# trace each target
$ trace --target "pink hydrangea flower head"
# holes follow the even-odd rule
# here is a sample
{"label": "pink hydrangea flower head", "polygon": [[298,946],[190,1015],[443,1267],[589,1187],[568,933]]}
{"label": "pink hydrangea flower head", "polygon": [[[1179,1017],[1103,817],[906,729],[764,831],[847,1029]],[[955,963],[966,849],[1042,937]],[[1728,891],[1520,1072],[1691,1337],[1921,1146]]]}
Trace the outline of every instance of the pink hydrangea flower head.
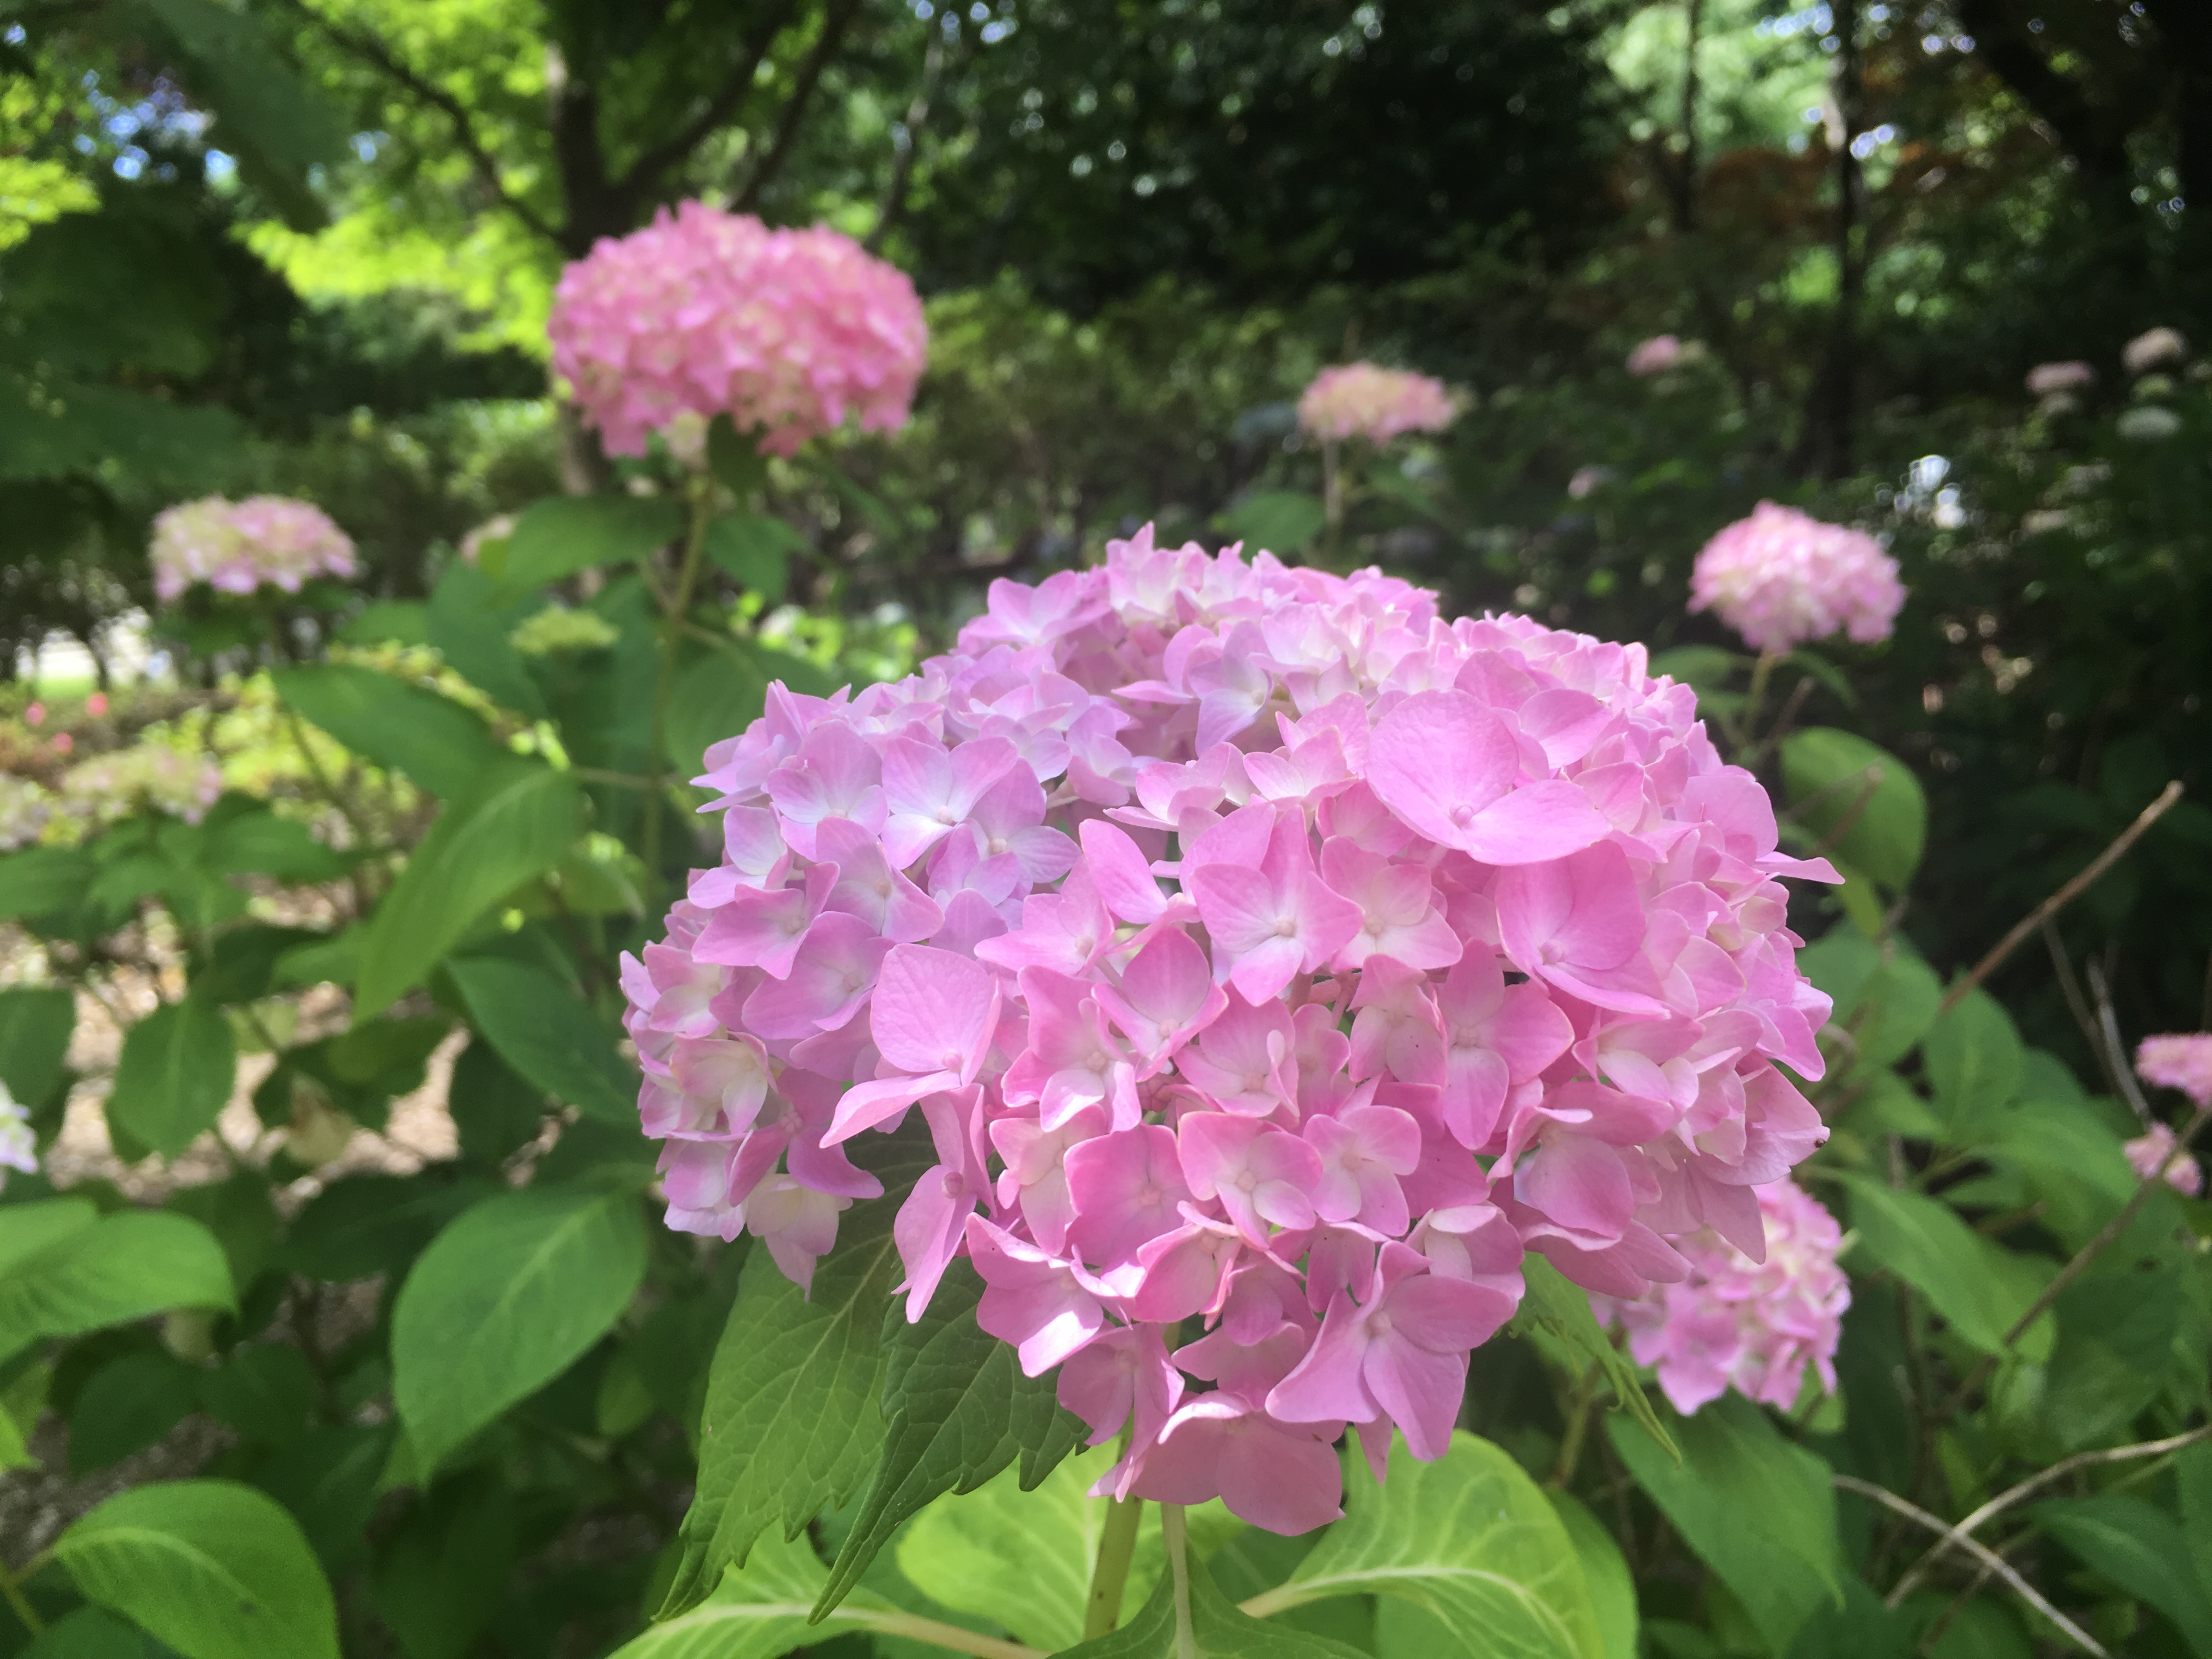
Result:
{"label": "pink hydrangea flower head", "polygon": [[1723,529],[1702,549],[1692,571],[1691,611],[1714,611],[1756,650],[1778,653],[1842,632],[1862,644],[1887,639],[1906,595],[1896,562],[1866,532],[1819,521],[1796,509],[1762,501],[1750,516]]}
{"label": "pink hydrangea flower head", "polygon": [[2196,1158],[2186,1153],[2175,1157],[2179,1139],[2170,1126],[2154,1122],[2145,1134],[2125,1142],[2123,1150],[2139,1178],[2148,1180],[2161,1176],[2173,1189],[2189,1197],[2200,1196],[2203,1188],[2203,1172]]}
{"label": "pink hydrangea flower head", "polygon": [[267,585],[294,594],[316,575],[349,580],[357,570],[353,542],[319,508],[306,501],[262,495],[235,503],[216,495],[170,507],[156,516],[150,550],[157,593],[165,603],[173,601],[195,583],[204,583],[219,592],[243,595]]}
{"label": "pink hydrangea flower head", "polygon": [[1592,1298],[1600,1316],[1625,1325],[1637,1363],[1655,1367],[1662,1390],[1679,1412],[1692,1413],[1730,1388],[1755,1402],[1787,1409],[1797,1401],[1808,1362],[1828,1393],[1837,1387],[1833,1362],[1850,1296],[1847,1277],[1836,1262],[1842,1234],[1832,1215],[1792,1182],[1784,1179],[1754,1188],[1764,1239],[1764,1261],[1753,1260],[1715,1232],[1677,1243],[1691,1267],[1686,1278],[1632,1299]]}
{"label": "pink hydrangea flower head", "polygon": [[1361,437],[1378,446],[1403,433],[1439,431],[1449,426],[1458,412],[1458,404],[1443,382],[1431,377],[1361,362],[1323,369],[1308,386],[1297,403],[1299,425],[1310,434],[1332,442]]}
{"label": "pink hydrangea flower head", "polygon": [[726,411],[739,432],[757,432],[766,452],[784,455],[855,416],[864,430],[893,429],[905,422],[926,357],[927,330],[921,303],[908,276],[827,227],[771,230],[757,219],[689,200],[628,237],[604,240],[562,273],[548,325],[553,363],[611,454],[643,454],[648,434],[678,422],[679,434]]}
{"label": "pink hydrangea flower head", "polygon": [[[1771,804],[1708,742],[1688,689],[1651,678],[1644,653],[1504,616],[1446,621],[1433,595],[1370,569],[1346,576],[1155,543],[1147,529],[1092,568],[990,587],[987,610],[912,678],[821,699],[771,686],[763,717],[706,752],[722,849],[623,975],[646,1130],[659,1141],[670,1225],[726,1238],[753,1231],[803,1285],[854,1200],[894,1204],[903,1312],[917,1318],[955,1273],[981,1278],[978,1321],[1088,1423],[1092,1444],[1131,1437],[1101,1490],[1187,1504],[1217,1496],[1255,1524],[1297,1532],[1340,1512],[1334,1443],[1349,1425],[1433,1458],[1448,1444],[1473,1350],[1510,1318],[1532,1249],[1590,1290],[1630,1298],[1683,1275],[1708,1234],[1759,1248],[1759,1184],[1775,1181],[1826,1133],[1778,1062],[1816,1077],[1827,1000],[1797,973],[1782,878],[1835,875],[1779,852]],[[928,1164],[906,1192],[885,1194],[847,1155],[862,1136],[903,1133]]]}
{"label": "pink hydrangea flower head", "polygon": [[2094,383],[2096,377],[2094,368],[2086,362],[2074,360],[2039,364],[2031,369],[2026,378],[2026,387],[2032,395],[2042,397],[2081,390]]}
{"label": "pink hydrangea flower head", "polygon": [[2187,356],[2188,345],[2185,337],[2173,327],[2154,327],[2128,342],[2123,351],[2123,363],[2130,374],[2139,375],[2182,361]]}
{"label": "pink hydrangea flower head", "polygon": [[1626,372],[1638,377],[1649,377],[1667,372],[1680,365],[1685,359],[1687,349],[1678,337],[1671,334],[1662,334],[1643,341],[1632,349],[1626,361]]}
{"label": "pink hydrangea flower head", "polygon": [[2135,1061],[2137,1073],[2146,1083],[2179,1091],[2201,1109],[2212,1108],[2212,1033],[2157,1035],[2143,1038],[2138,1048]]}

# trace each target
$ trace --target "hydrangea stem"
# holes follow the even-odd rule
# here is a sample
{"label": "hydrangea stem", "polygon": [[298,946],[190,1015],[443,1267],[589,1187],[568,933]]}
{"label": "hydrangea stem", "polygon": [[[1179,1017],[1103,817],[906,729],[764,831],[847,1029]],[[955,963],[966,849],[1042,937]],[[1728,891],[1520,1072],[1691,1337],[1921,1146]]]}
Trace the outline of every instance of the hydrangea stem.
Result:
{"label": "hydrangea stem", "polygon": [[42,1559],[33,1561],[21,1576],[9,1572],[3,1564],[0,1564],[0,1597],[3,1597],[28,1635],[37,1638],[46,1629],[44,1621],[31,1604],[21,1589],[21,1577],[27,1577],[29,1570],[41,1564]]}
{"label": "hydrangea stem", "polygon": [[646,914],[655,915],[659,909],[661,827],[669,777],[665,746],[678,650],[702,562],[707,532],[714,513],[712,476],[702,471],[690,477],[690,516],[678,574],[664,599],[664,622],[652,713],[650,740],[650,773],[641,839]]}
{"label": "hydrangea stem", "polygon": [[1164,1541],[1170,1571],[1172,1575],[1175,1615],[1175,1659],[1200,1659],[1192,1614],[1185,1512],[1182,1505],[1161,1504]]}
{"label": "hydrangea stem", "polygon": [[1088,1597],[1084,1634],[1086,1640],[1108,1634],[1116,1627],[1136,1542],[1143,1499],[1133,1497],[1124,1500],[1109,1500]]}

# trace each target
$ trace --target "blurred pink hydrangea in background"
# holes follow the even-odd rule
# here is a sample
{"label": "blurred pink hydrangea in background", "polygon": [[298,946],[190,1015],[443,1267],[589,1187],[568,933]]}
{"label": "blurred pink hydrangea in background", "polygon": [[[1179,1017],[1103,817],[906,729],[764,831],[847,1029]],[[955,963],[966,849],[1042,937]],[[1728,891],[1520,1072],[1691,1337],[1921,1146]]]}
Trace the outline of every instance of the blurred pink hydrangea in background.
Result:
{"label": "blurred pink hydrangea in background", "polygon": [[159,742],[149,740],[84,760],[62,775],[58,794],[64,811],[94,823],[111,823],[147,807],[195,824],[222,794],[222,772],[212,758],[185,753]]}
{"label": "blurred pink hydrangea in background", "polygon": [[1301,395],[1297,406],[1299,424],[1310,434],[1333,442],[1361,437],[1378,446],[1403,433],[1439,431],[1449,426],[1458,412],[1458,405],[1443,383],[1431,377],[1361,362],[1322,370]]}
{"label": "blurred pink hydrangea in background", "polygon": [[2186,337],[2172,327],[2154,327],[2128,342],[2123,351],[2123,362],[2129,374],[2139,375],[2185,359],[2188,349]]}
{"label": "blurred pink hydrangea in background", "polygon": [[53,814],[53,798],[34,781],[0,772],[0,851],[14,850],[37,842]]}
{"label": "blurred pink hydrangea in background", "polygon": [[1625,367],[1632,376],[1647,377],[1667,372],[1680,365],[1686,356],[1686,348],[1678,337],[1671,334],[1664,334],[1642,341],[1628,354]]}
{"label": "blurred pink hydrangea in background", "polygon": [[2172,1088],[2183,1093],[2200,1109],[2212,1108],[2212,1033],[2155,1035],[2143,1038],[2138,1047],[2135,1066],[2139,1077],[2155,1086]]}
{"label": "blurred pink hydrangea in background", "polygon": [[0,1081],[0,1187],[4,1187],[7,1169],[33,1174],[39,1167],[35,1137],[24,1107],[14,1100],[5,1083]]}
{"label": "blurred pink hydrangea in background", "polygon": [[1640,1364],[1654,1366],[1662,1389],[1679,1412],[1692,1413],[1732,1387],[1750,1401],[1786,1409],[1796,1403],[1808,1361],[1828,1393],[1837,1387],[1833,1361],[1850,1297],[1848,1279],[1836,1261],[1842,1237],[1837,1221],[1824,1207],[1786,1177],[1756,1188],[1765,1240],[1765,1260],[1755,1263],[1726,1240],[1711,1231],[1675,1243],[1690,1265],[1689,1276],[1633,1299],[1591,1298],[1601,1322],[1617,1319],[1629,1332],[1631,1352]]}
{"label": "blurred pink hydrangea in background", "polygon": [[2042,397],[2082,389],[2093,384],[2096,379],[2095,370],[2089,363],[2077,360],[2039,364],[2032,368],[2026,378],[2026,387],[2032,395]]}
{"label": "blurred pink hydrangea in background", "polygon": [[757,219],[690,200],[623,239],[605,239],[562,274],[548,325],[553,363],[611,454],[643,454],[648,435],[686,414],[706,422],[726,411],[741,433],[758,432],[765,451],[784,456],[855,415],[864,430],[891,429],[904,422],[926,359],[927,328],[921,303],[907,276],[829,228],[770,230]]}
{"label": "blurred pink hydrangea in background", "polygon": [[2185,1153],[2177,1160],[2174,1156],[2179,1139],[2174,1131],[2164,1123],[2153,1123],[2145,1134],[2125,1142],[2124,1150],[2129,1162],[2140,1178],[2148,1180],[2162,1174],[2168,1185],[2186,1196],[2200,1196],[2203,1188],[2203,1171],[2195,1158]]}
{"label": "blurred pink hydrangea in background", "polygon": [[195,583],[204,582],[221,592],[243,595],[265,584],[296,594],[308,579],[320,574],[346,580],[356,573],[354,544],[318,507],[289,498],[263,495],[234,502],[216,495],[169,507],[155,518],[150,551],[157,592],[164,602],[173,601]]}
{"label": "blurred pink hydrangea in background", "polygon": [[884,1188],[849,1158],[855,1137],[920,1116],[937,1162],[893,1201],[909,1321],[963,1257],[981,1279],[978,1321],[1090,1425],[1094,1445],[1133,1437],[1101,1490],[1185,1504],[1212,1498],[1274,1531],[1300,1533],[1339,1514],[1338,1438],[1351,1424],[1378,1460],[1395,1431],[1425,1460],[1447,1448],[1473,1349],[1511,1316],[1530,1250],[1588,1289],[1632,1298],[1690,1271],[1671,1240],[1714,1232],[1756,1254],[1764,1242],[1759,1193],[1826,1139],[1826,1127],[1778,1061],[1815,1078],[1828,1000],[1798,971],[1783,877],[1834,880],[1832,866],[1782,854],[1767,794],[1708,740],[1689,688],[1650,677],[1645,653],[1507,616],[1444,620],[1433,594],[1372,570],[1344,575],[1154,544],[1149,531],[1109,545],[1103,566],[990,586],[988,610],[915,677],[820,700],[771,686],[764,716],[705,754],[724,849],[622,976],[672,1227],[728,1237],[746,1231],[802,1285],[836,1240],[841,1211]]}
{"label": "blurred pink hydrangea in background", "polygon": [[1819,521],[1794,508],[1762,501],[1750,516],[1723,529],[1702,549],[1692,571],[1691,611],[1713,611],[1758,651],[1778,653],[1842,632],[1863,644],[1887,639],[1906,595],[1896,562],[1866,532]]}
{"label": "blurred pink hydrangea in background", "polygon": [[463,535],[457,549],[459,557],[472,565],[479,562],[484,547],[487,544],[506,540],[513,532],[517,516],[511,514],[500,514],[477,525]]}

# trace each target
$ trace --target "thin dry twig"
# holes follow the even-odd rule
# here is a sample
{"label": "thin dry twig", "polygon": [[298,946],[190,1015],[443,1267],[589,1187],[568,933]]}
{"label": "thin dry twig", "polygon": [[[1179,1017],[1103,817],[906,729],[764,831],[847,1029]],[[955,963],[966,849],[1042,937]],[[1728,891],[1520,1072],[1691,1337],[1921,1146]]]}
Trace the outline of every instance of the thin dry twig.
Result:
{"label": "thin dry twig", "polygon": [[2070,1012],[2115,1094],[2125,1093],[2120,1073],[2116,1073],[2101,1033],[2080,986],[2072,962],[2052,919],[2046,917],[2040,926],[2059,985]]}
{"label": "thin dry twig", "polygon": [[2107,848],[2073,878],[2048,897],[1998,941],[1948,993],[1939,1006],[1938,1018],[1947,1013],[1989,976],[2020,944],[2094,882],[2130,850],[2136,840],[2182,798],[2184,785],[2177,779],[2169,784]]}
{"label": "thin dry twig", "polygon": [[1894,1512],[1942,1536],[1948,1542],[1968,1552],[1984,1566],[1999,1575],[2014,1592],[2082,1649],[2101,1659],[2111,1659],[2107,1650],[2053,1606],[1995,1552],[1934,1514],[1877,1485],[1838,1474],[1832,1477],[1835,1486],[1882,1504]]}
{"label": "thin dry twig", "polygon": [[2135,1075],[2119,1030],[2105,967],[2093,958],[2087,965],[2092,993],[2095,1000],[2100,1051],[2118,1089],[2140,1121],[2148,1126],[2153,1117]]}
{"label": "thin dry twig", "polygon": [[2024,1501],[2027,1497],[2080,1469],[2168,1454],[2212,1437],[2212,1424],[2173,1437],[2120,1447],[2088,1451],[2062,1460],[1990,1498],[1957,1523],[1951,1532],[1936,1543],[1904,1574],[1885,1600],[1893,1608],[1925,1579],[1949,1550],[1996,1516]]}

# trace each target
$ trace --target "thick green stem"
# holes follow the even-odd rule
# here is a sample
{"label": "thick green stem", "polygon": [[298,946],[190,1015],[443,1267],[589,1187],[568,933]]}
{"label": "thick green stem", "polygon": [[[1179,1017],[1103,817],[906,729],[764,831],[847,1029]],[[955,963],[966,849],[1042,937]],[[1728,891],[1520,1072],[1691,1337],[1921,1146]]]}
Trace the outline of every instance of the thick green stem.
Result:
{"label": "thick green stem", "polygon": [[664,597],[663,627],[650,730],[650,773],[641,838],[646,911],[649,917],[659,908],[661,821],[665,810],[669,775],[665,750],[667,719],[678,647],[683,637],[690,598],[701,568],[707,532],[714,513],[712,478],[703,472],[693,476],[690,495],[690,519],[680,568],[672,586]]}
{"label": "thick green stem", "polygon": [[1087,1640],[1108,1634],[1116,1627],[1135,1548],[1143,1499],[1133,1497],[1125,1500],[1110,1500],[1100,1540],[1087,1602],[1084,1635]]}
{"label": "thick green stem", "polygon": [[1183,1505],[1161,1504],[1164,1542],[1170,1570],[1172,1576],[1175,1613],[1175,1659],[1200,1659],[1192,1614],[1186,1521]]}
{"label": "thick green stem", "polygon": [[1763,651],[1755,662],[1745,704],[1736,724],[1736,748],[1739,753],[1749,753],[1765,695],[1775,667],[1782,659],[1782,654],[1772,651]]}

